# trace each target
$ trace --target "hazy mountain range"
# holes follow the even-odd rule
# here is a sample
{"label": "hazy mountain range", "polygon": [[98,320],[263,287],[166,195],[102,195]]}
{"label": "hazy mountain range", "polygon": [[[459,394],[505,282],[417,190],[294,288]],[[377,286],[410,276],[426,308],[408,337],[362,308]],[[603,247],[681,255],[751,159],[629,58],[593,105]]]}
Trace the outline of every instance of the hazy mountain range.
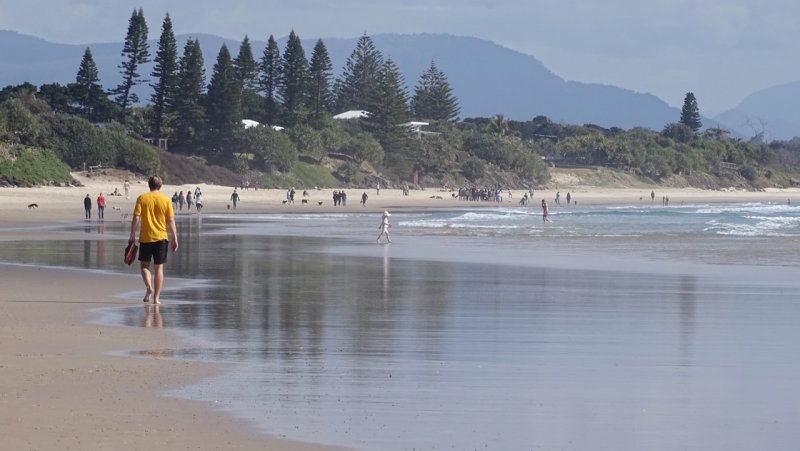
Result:
{"label": "hazy mountain range", "polygon": [[[577,124],[591,123],[606,127],[630,128],[640,126],[660,131],[667,123],[679,120],[680,111],[653,95],[608,85],[565,81],[533,57],[478,38],[436,34],[403,35],[379,34],[370,37],[384,56],[392,58],[404,74],[408,92],[412,93],[421,75],[433,60],[446,75],[461,106],[461,117],[488,117],[499,113],[516,120],[528,120],[538,115],[544,115],[555,121]],[[92,43],[77,45],[52,43],[39,38],[10,31],[0,31],[0,86],[15,85],[27,81],[35,85],[56,82],[63,84],[73,82],[85,48],[91,49],[104,89],[110,89],[120,83],[121,43]],[[800,82],[793,84],[773,87],[753,94],[734,109],[702,121],[706,127],[723,126],[742,136],[751,136],[763,130],[768,138],[782,139],[800,135],[800,110],[791,107],[800,96]],[[179,57],[189,37],[199,39],[204,55],[208,82],[221,45],[226,44],[234,58],[241,42],[206,34],[178,35]],[[323,38],[337,75],[354,48],[358,37],[349,39]],[[250,38],[254,56],[259,60],[267,41]],[[310,58],[315,40],[303,40],[306,56]],[[149,99],[150,87],[140,86],[138,93],[141,99]],[[156,34],[151,41],[151,56],[156,53]],[[149,63],[139,72],[148,75],[153,67]],[[286,43],[284,38],[278,41],[282,51]]]}

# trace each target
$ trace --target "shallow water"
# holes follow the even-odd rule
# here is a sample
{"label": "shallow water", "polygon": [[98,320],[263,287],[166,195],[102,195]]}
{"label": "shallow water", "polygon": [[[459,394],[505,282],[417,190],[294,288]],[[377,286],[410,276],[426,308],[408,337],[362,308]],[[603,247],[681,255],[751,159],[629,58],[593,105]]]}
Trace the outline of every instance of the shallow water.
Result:
{"label": "shallow water", "polygon": [[[169,283],[160,320],[192,344],[183,349],[157,350],[161,355],[226,362],[231,368],[219,377],[177,390],[171,395],[204,400],[274,434],[366,450],[439,449],[709,450],[793,449],[800,440],[800,390],[795,383],[800,377],[797,233],[790,224],[777,236],[770,232],[732,236],[707,228],[708,223],[745,224],[774,206],[723,207],[724,213],[644,211],[637,216],[608,209],[577,210],[554,215],[554,227],[544,227],[532,212],[495,210],[393,215],[395,245],[374,245],[379,219],[370,215],[180,217],[181,249],[168,263]],[[125,225],[107,224],[104,229],[75,227],[87,240],[0,243],[0,259],[32,263],[132,271],[121,264]],[[140,304],[104,311],[104,322],[142,327],[148,319]],[[780,211],[768,221],[791,224],[794,211]],[[176,276],[190,281],[178,290]]]}

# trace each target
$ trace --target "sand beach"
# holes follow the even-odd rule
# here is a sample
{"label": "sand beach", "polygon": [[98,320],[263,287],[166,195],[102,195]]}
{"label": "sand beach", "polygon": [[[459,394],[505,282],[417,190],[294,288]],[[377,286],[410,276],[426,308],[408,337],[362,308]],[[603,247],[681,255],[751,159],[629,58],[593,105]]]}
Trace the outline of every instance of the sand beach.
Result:
{"label": "sand beach", "polygon": [[[220,373],[219,364],[172,359],[158,351],[178,347],[180,338],[159,327],[155,311],[147,311],[148,322],[138,327],[113,327],[94,324],[92,309],[136,303],[138,298],[124,294],[142,290],[138,273],[132,270],[125,274],[95,270],[67,269],[0,262],[0,375],[3,381],[0,398],[0,431],[7,449],[138,449],[161,450],[188,449],[258,449],[299,450],[332,449],[323,445],[293,442],[278,434],[265,435],[203,402],[183,400],[162,396],[166,390]],[[83,198],[88,194],[94,200],[100,192],[107,195],[106,223],[128,224],[136,196],[146,191],[146,180],[132,180],[129,196],[107,196],[116,189],[123,192],[123,181],[76,175],[83,187],[0,188],[0,242],[15,242],[43,240],[83,240],[87,237],[55,227],[60,224],[83,222]],[[484,202],[464,202],[453,198],[453,191],[442,189],[411,190],[408,196],[394,189],[348,189],[347,207],[333,207],[332,190],[308,188],[307,203],[302,203],[303,187],[298,187],[294,206],[283,203],[287,192],[282,189],[239,190],[241,201],[235,213],[318,213],[446,210],[467,207],[494,207]],[[668,195],[672,204],[687,202],[722,203],[747,202],[800,203],[800,191],[794,189],[753,192],[731,190],[657,189],[655,202]],[[579,205],[634,205],[651,203],[649,189],[566,186],[534,192],[533,203],[542,198],[552,201],[557,191],[564,197],[567,191]],[[203,214],[232,214],[230,196],[234,187],[200,185],[204,199]],[[195,186],[165,186],[161,189],[164,194],[194,190]],[[515,205],[524,191],[514,191],[504,199],[504,205]],[[365,207],[358,203],[363,191],[370,197]],[[130,357],[128,351],[146,350],[145,355]],[[184,209],[178,215],[197,215]]]}
{"label": "sand beach", "polygon": [[[239,192],[240,200],[235,213],[287,213],[380,212],[386,210],[418,210],[497,206],[490,202],[466,202],[455,199],[458,190],[443,187],[412,190],[406,195],[399,189],[381,189],[378,193],[375,187],[345,190],[348,196],[346,208],[333,206],[333,189],[316,189],[312,187],[287,187],[283,189],[245,189],[207,184],[191,185],[167,185],[160,190],[165,194],[193,192],[199,186],[203,193],[204,213],[218,213],[233,212],[230,198],[235,188]],[[27,224],[34,225],[60,221],[83,219],[83,199],[87,194],[94,200],[102,192],[107,198],[106,220],[122,220],[132,211],[136,196],[147,191],[146,179],[131,179],[129,195],[112,196],[108,193],[124,192],[124,181],[117,177],[106,177],[99,175],[87,177],[85,173],[72,174],[83,186],[69,187],[0,188],[0,226]],[[570,185],[580,180],[568,175],[554,178],[550,188],[534,190],[531,203],[544,199],[551,203],[560,192],[562,204],[568,191],[575,203],[581,205],[647,205],[651,203],[651,192],[655,192],[655,202],[659,204],[664,196],[668,197],[672,205],[688,202],[720,203],[725,202],[800,202],[800,188],[748,191],[731,188],[720,190],[704,190],[692,188],[610,188],[599,186]],[[524,194],[525,190],[510,190],[511,196],[505,191],[502,206],[516,206]],[[297,191],[294,205],[285,204],[286,190],[293,188]],[[362,193],[369,195],[366,207],[359,204]],[[195,214],[197,210],[184,208],[176,214]],[[308,192],[308,197],[301,196],[304,190]],[[38,208],[27,208],[35,203]]]}

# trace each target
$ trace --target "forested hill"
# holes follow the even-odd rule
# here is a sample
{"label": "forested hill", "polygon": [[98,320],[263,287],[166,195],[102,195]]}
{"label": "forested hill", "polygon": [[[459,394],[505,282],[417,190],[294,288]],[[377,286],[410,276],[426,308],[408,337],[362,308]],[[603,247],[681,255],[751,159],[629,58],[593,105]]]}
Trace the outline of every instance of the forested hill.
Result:
{"label": "forested hill", "polygon": [[[608,127],[630,128],[640,126],[658,130],[679,118],[680,112],[653,95],[638,93],[614,86],[566,81],[549,70],[534,57],[502,47],[489,41],[475,38],[436,34],[404,35],[380,34],[371,36],[376,46],[384,55],[393,59],[405,77],[406,86],[410,92],[432,60],[447,76],[454,94],[459,100],[462,117],[488,117],[498,114],[517,120],[528,120],[540,114],[561,122],[579,124],[590,123]],[[100,81],[106,89],[119,85],[121,78],[119,68],[124,30],[120,30],[120,42],[71,45],[51,43],[38,38],[0,30],[0,87],[28,82],[38,86],[54,82],[65,84],[74,81],[85,48],[90,47],[99,71]],[[189,37],[200,39],[208,78],[222,43],[235,52],[241,42],[204,34],[178,35],[179,49]],[[338,74],[359,38],[348,39],[323,39]],[[283,30],[265,30],[264,36],[250,36],[254,55],[259,58],[266,44],[263,39],[271,33],[278,34]],[[149,99],[149,86],[137,86],[140,99]],[[316,38],[308,37],[302,41],[307,53],[313,48]],[[151,31],[150,47],[156,49],[157,31]],[[144,65],[140,73],[149,75],[152,66]],[[278,41],[282,49],[285,45],[285,38]]]}

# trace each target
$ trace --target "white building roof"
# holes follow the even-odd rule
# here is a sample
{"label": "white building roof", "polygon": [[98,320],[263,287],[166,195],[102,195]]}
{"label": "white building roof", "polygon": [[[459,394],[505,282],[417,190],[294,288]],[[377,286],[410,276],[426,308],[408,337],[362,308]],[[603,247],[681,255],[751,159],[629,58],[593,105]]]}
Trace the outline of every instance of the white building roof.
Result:
{"label": "white building roof", "polygon": [[362,110],[351,110],[333,116],[334,119],[340,119],[345,120],[349,119],[364,118],[368,117],[370,114],[369,112]]}
{"label": "white building roof", "polygon": [[[248,119],[244,119],[241,121],[244,126],[245,129],[262,125],[264,125],[257,121]],[[284,127],[273,125],[272,124],[271,128],[278,131],[283,130],[284,130]]]}

